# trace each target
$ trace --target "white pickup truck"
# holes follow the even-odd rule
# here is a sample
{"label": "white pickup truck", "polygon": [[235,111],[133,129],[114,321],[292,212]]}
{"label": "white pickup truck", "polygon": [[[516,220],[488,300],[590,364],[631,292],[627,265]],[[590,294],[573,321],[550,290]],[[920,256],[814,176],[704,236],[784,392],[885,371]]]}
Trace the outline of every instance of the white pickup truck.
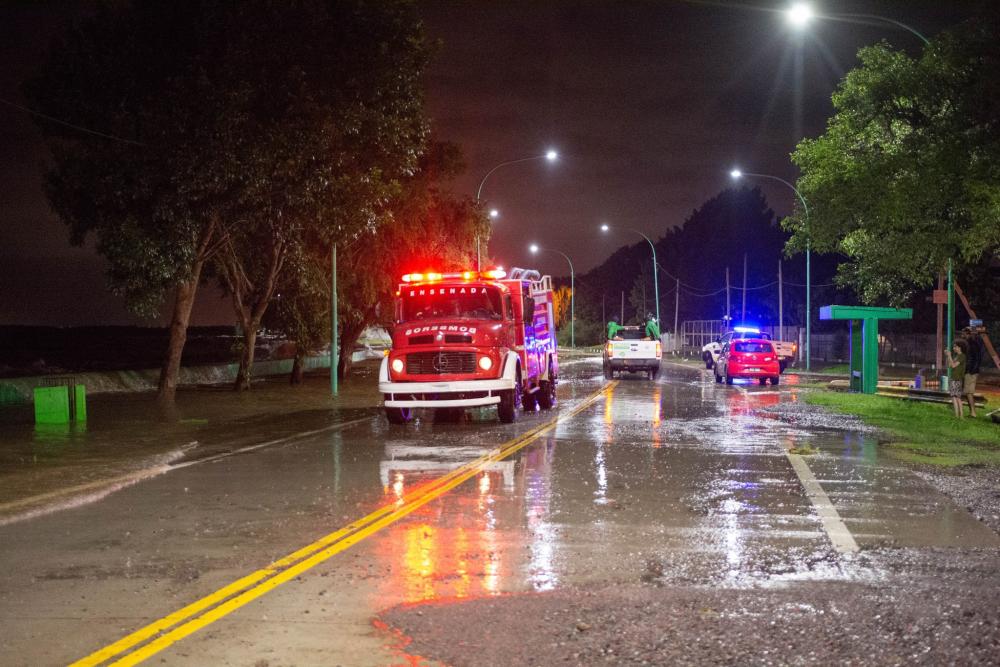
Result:
{"label": "white pickup truck", "polygon": [[797,352],[797,344],[793,342],[779,341],[773,341],[770,335],[752,327],[736,327],[732,330],[724,333],[721,337],[702,347],[702,356],[706,369],[712,369],[718,360],[722,347],[733,339],[760,339],[771,340],[779,359],[779,365],[782,372],[795,360]]}
{"label": "white pickup truck", "polygon": [[645,372],[650,380],[656,378],[659,372],[662,355],[662,343],[658,340],[652,340],[646,337],[644,328],[635,326],[627,326],[620,329],[614,339],[607,340],[604,351],[603,358],[604,375],[606,379],[613,379],[616,372]]}

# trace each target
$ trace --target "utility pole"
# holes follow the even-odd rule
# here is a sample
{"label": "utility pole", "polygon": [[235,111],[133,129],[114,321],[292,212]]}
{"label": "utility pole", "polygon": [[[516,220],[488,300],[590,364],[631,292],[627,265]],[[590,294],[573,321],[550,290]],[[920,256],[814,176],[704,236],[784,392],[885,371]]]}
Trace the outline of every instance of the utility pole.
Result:
{"label": "utility pole", "polygon": [[[947,348],[950,352],[953,343],[954,325],[954,306],[953,273],[953,263],[951,258],[949,258],[947,268],[947,317],[946,330]],[[948,380],[950,385],[952,374],[952,370],[949,364],[947,371]]]}
{"label": "utility pole", "polygon": [[624,291],[622,291],[621,294],[621,323],[624,327],[625,320],[624,313]]}
{"label": "utility pole", "polygon": [[680,348],[679,341],[679,332],[678,325],[680,286],[679,278],[676,278],[675,289],[675,306],[674,329],[674,350],[675,352]]}
{"label": "utility pole", "polygon": [[741,323],[745,323],[746,302],[747,284],[747,254],[744,252],[743,273],[742,305],[741,310]]}
{"label": "utility pole", "polygon": [[606,310],[605,303],[606,305],[606,294],[602,292],[602,323],[607,323]]}
{"label": "utility pole", "polygon": [[729,268],[727,265],[726,270],[726,310],[724,319],[728,319],[730,315],[731,311],[730,294],[730,283]]}
{"label": "utility pole", "polygon": [[779,328],[779,340],[785,340],[783,326],[783,293],[782,270],[782,263],[779,258],[778,269],[778,284]]}

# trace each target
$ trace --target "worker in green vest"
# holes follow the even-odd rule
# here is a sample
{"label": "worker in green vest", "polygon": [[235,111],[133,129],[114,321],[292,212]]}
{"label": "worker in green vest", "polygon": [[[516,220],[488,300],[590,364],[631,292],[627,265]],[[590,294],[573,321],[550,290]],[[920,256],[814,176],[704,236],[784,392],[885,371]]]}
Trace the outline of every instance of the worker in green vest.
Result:
{"label": "worker in green vest", "polygon": [[653,314],[648,312],[647,317],[647,321],[645,329],[645,333],[646,337],[652,340],[661,340],[661,332],[658,324]]}
{"label": "worker in green vest", "polygon": [[619,323],[619,318],[615,314],[607,324],[607,336],[608,340],[612,340],[617,338],[618,334],[622,327]]}

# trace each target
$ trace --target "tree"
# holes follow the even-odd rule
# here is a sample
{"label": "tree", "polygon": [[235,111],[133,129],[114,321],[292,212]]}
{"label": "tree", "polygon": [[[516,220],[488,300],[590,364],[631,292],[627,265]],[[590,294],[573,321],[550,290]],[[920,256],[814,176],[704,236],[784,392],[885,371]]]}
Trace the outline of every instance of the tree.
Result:
{"label": "tree", "polygon": [[840,267],[838,281],[855,289],[866,304],[884,300],[902,306],[917,289],[929,287],[949,258],[962,270],[998,256],[1000,246],[1000,32],[996,17],[967,23],[934,39],[917,59],[882,44],[860,50],[861,65],[849,73],[832,98],[836,111],[822,137],[802,141],[792,156],[802,173],[797,185],[809,205],[809,219],[800,211],[787,222],[794,234],[788,249],[801,251],[808,240],[814,250],[842,252],[849,260]]}
{"label": "tree", "polygon": [[375,233],[389,219],[388,204],[400,190],[400,181],[412,177],[427,137],[421,92],[421,76],[429,54],[421,25],[411,2],[316,2],[291,5],[267,2],[241,3],[232,20],[234,31],[225,52],[224,79],[232,90],[228,149],[239,165],[232,178],[238,195],[230,215],[246,220],[225,244],[216,259],[245,337],[235,389],[249,389],[256,332],[274,293],[289,251],[308,243],[330,246]]}
{"label": "tree", "polygon": [[400,179],[412,173],[426,136],[419,82],[429,51],[412,3],[320,0],[289,5],[262,0],[219,4],[188,0],[169,3],[139,1],[109,4],[57,44],[41,74],[25,86],[29,98],[44,113],[63,122],[40,121],[54,158],[47,180],[50,200],[78,243],[93,234],[109,265],[110,284],[137,314],[154,316],[168,293],[174,293],[171,338],[160,382],[161,397],[173,397],[191,308],[203,270],[212,263],[233,297],[234,308],[247,336],[236,388],[248,387],[254,337],[289,252],[309,230],[328,241],[351,238],[375,228]]}

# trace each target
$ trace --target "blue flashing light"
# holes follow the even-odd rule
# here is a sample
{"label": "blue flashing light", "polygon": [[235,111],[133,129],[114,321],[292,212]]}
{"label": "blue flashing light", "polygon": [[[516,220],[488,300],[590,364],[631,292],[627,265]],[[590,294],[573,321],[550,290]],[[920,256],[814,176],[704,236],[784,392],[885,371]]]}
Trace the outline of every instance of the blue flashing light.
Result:
{"label": "blue flashing light", "polygon": [[742,326],[737,326],[733,328],[735,332],[746,333],[761,333],[760,329],[756,327]]}

